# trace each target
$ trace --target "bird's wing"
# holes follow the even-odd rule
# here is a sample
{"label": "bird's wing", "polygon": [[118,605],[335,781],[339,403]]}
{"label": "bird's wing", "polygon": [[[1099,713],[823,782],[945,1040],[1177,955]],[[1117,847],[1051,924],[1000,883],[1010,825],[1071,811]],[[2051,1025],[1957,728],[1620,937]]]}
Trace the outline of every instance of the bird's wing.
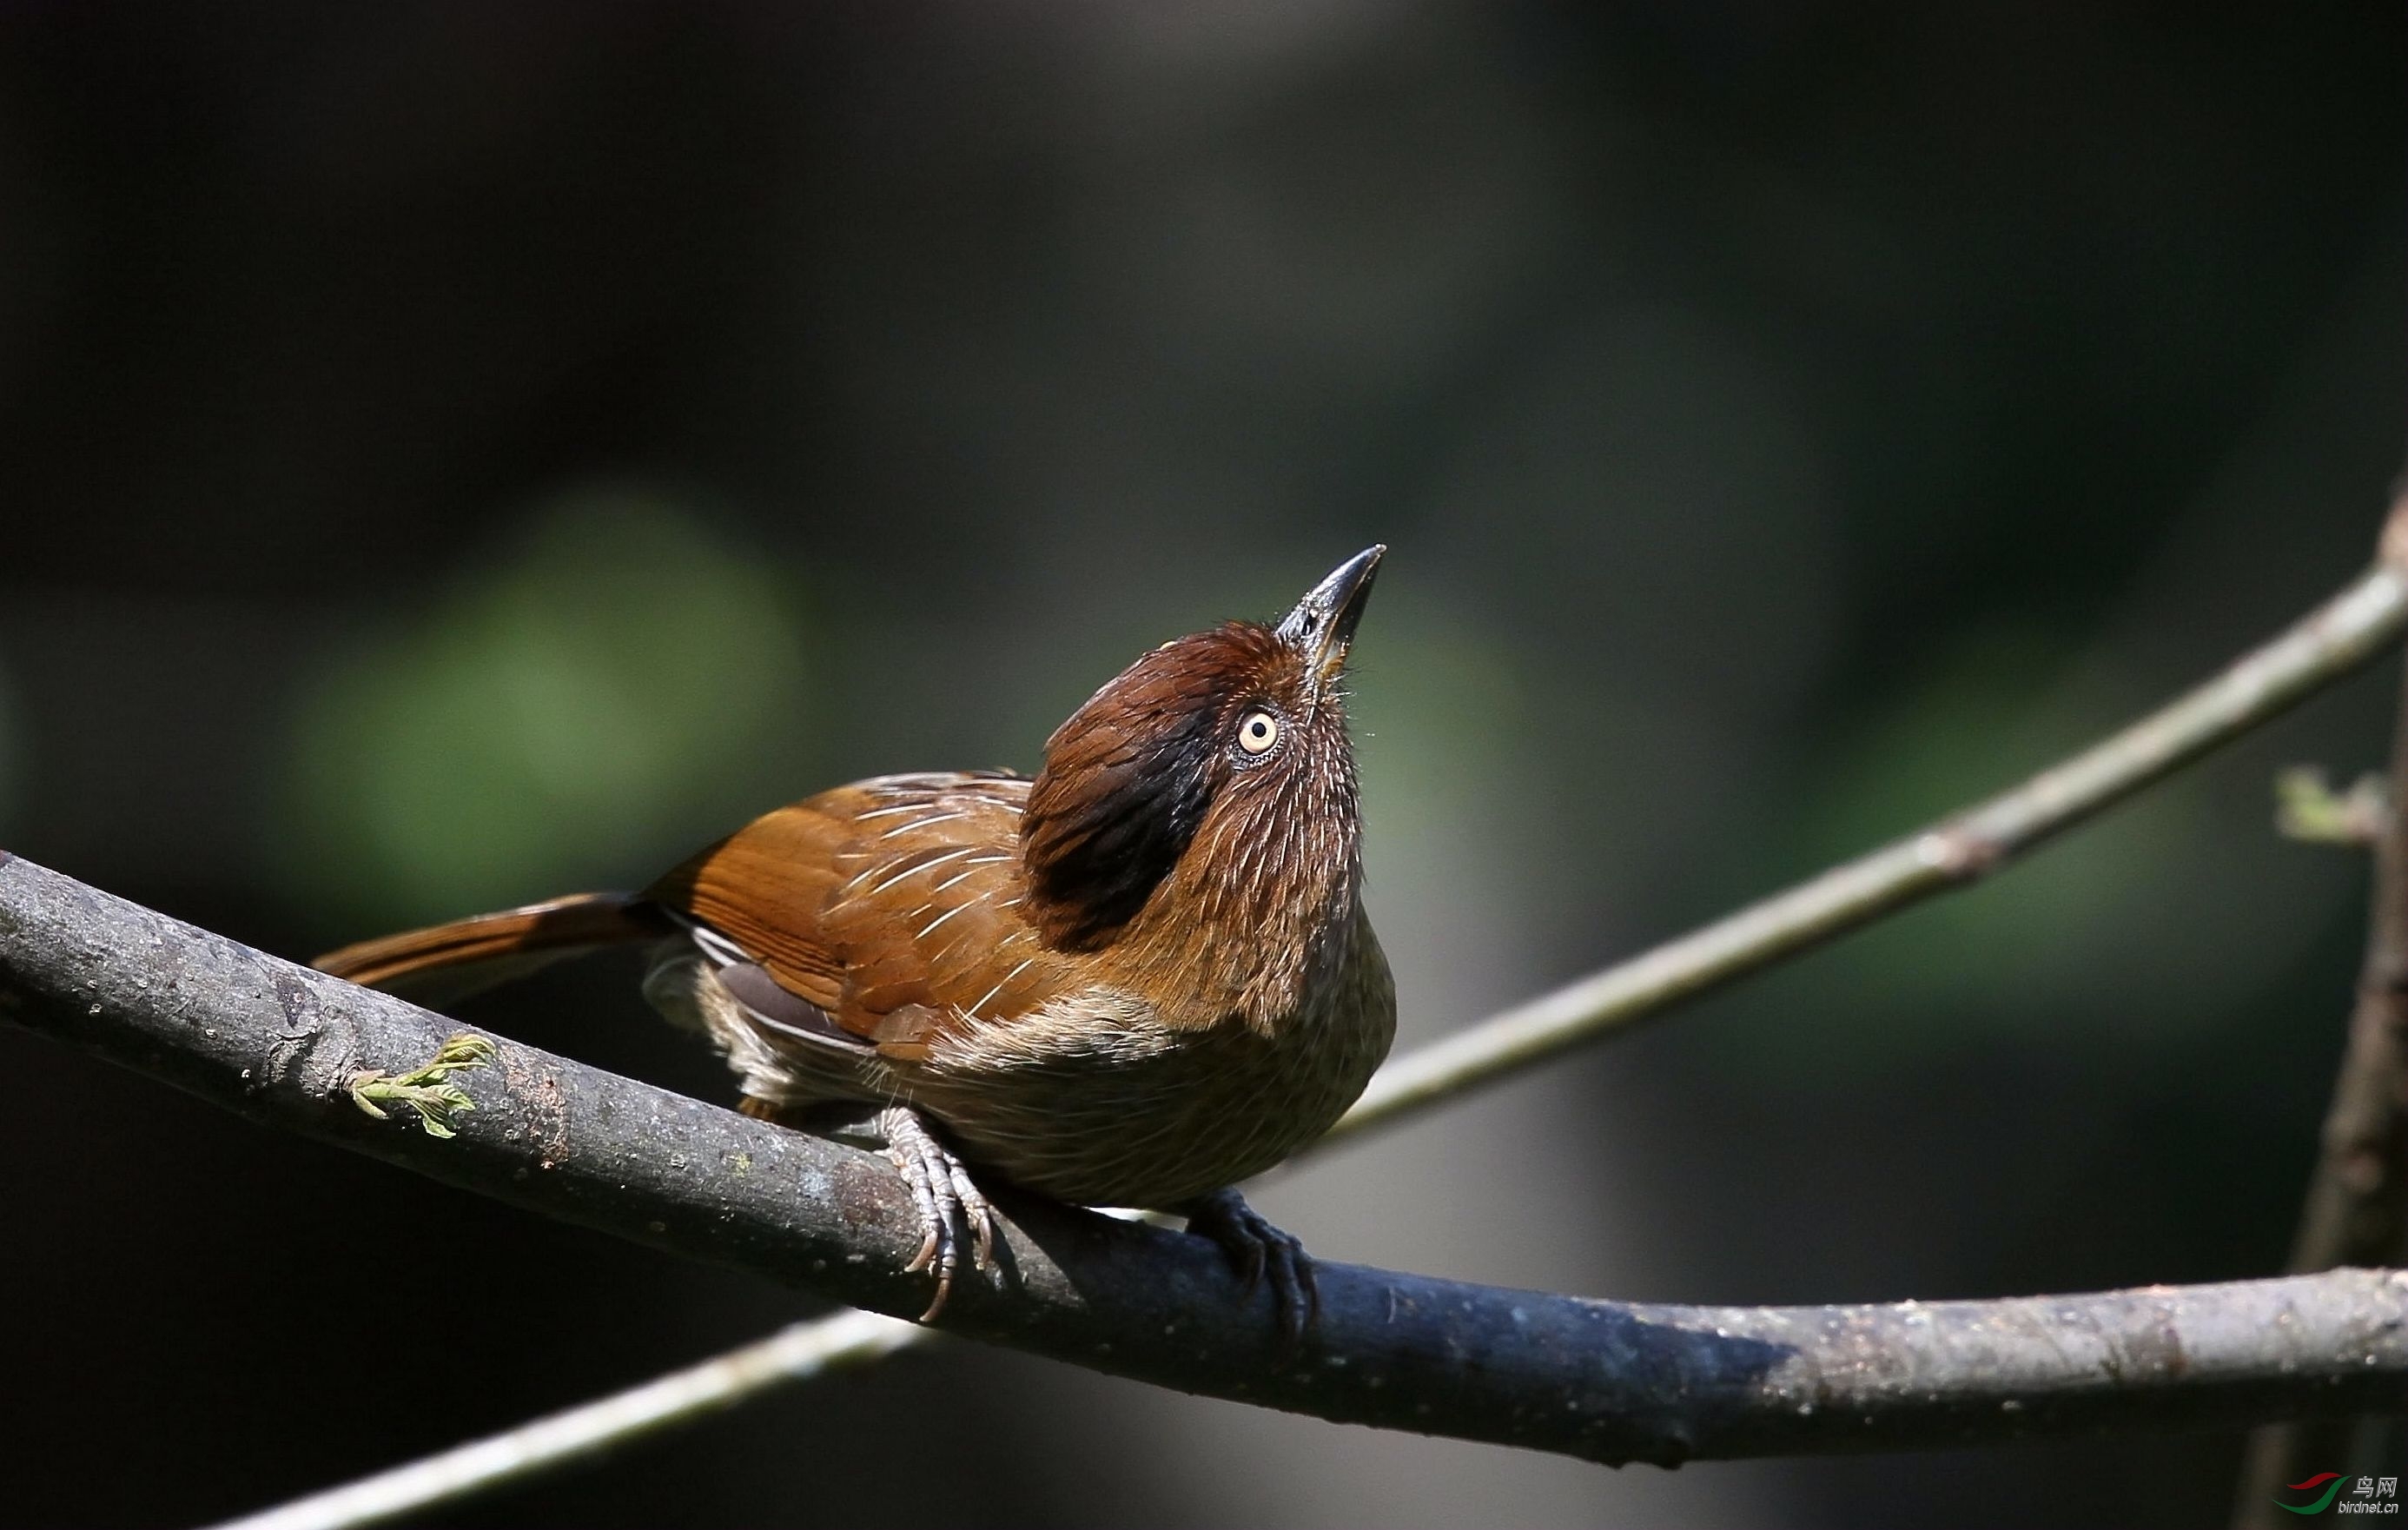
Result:
{"label": "bird's wing", "polygon": [[[1029,783],[1014,775],[977,772],[888,776],[840,787],[771,813],[692,859],[649,889],[649,896],[718,934],[783,990],[819,1012],[807,1019],[899,1056],[912,1056],[937,1029],[965,1020],[999,1021],[1025,1014],[1063,989],[1070,976],[1067,961],[1045,948],[1022,914],[1025,890],[1018,854],[1020,817]],[[740,989],[748,974],[732,973],[730,985],[755,1013],[769,1013]]]}

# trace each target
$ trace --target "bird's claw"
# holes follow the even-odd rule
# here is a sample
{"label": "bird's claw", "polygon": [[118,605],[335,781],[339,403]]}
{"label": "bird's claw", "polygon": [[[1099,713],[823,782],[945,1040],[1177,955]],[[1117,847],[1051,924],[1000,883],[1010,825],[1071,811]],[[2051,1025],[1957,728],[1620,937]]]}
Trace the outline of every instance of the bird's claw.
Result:
{"label": "bird's claw", "polygon": [[1188,1231],[1210,1238],[1220,1246],[1239,1275],[1243,1293],[1251,1297],[1268,1275],[1283,1335],[1291,1345],[1300,1342],[1317,1314],[1318,1295],[1312,1260],[1297,1238],[1271,1223],[1252,1208],[1235,1188],[1226,1188],[1188,1205]]}
{"label": "bird's claw", "polygon": [[934,1321],[947,1303],[960,1259],[958,1226],[971,1236],[974,1268],[982,1271],[994,1268],[994,1216],[991,1205],[961,1162],[932,1134],[914,1110],[896,1105],[881,1113],[880,1127],[887,1140],[887,1152],[910,1191],[923,1225],[924,1240],[904,1269],[911,1273],[933,1268],[936,1276],[936,1293],[919,1321]]}

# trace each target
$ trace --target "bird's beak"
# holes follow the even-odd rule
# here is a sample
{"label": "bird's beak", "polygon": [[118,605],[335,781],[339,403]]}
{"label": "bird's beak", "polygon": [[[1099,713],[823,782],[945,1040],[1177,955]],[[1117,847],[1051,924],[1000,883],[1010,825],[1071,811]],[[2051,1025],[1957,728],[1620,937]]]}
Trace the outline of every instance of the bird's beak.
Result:
{"label": "bird's beak", "polygon": [[1315,689],[1334,678],[1342,669],[1385,547],[1377,543],[1342,563],[1308,593],[1278,627],[1277,635],[1303,654]]}

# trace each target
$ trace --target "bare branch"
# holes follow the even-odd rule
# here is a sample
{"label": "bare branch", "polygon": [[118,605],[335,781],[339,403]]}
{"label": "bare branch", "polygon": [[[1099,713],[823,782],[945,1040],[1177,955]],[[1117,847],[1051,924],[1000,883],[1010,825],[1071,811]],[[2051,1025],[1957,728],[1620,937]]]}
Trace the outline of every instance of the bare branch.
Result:
{"label": "bare branch", "polygon": [[[2375,873],[2368,948],[2350,1020],[2347,1046],[2322,1134],[2320,1158],[2313,1178],[2289,1266],[2296,1271],[2392,1263],[2408,1253],[2408,832],[2393,821],[2375,843]],[[2408,714],[2404,718],[2394,771],[2408,770]]]}
{"label": "bare branch", "polygon": [[[1002,1197],[1005,1277],[955,1290],[945,1329],[1160,1385],[1347,1422],[1539,1449],[1610,1463],[1948,1445],[2109,1429],[2319,1416],[2388,1406],[2408,1383],[2408,1274],[2350,1272],[2252,1283],[1987,1303],[1757,1309],[1628,1305],[1492,1288],[1335,1263],[1320,1264],[1321,1318],[1301,1345],[1284,1345],[1266,1291],[1247,1295],[1208,1241],[1023,1197]],[[442,1017],[306,970],[124,902],[18,859],[0,863],[0,1015],[273,1125],[367,1153],[544,1214],[779,1279],[850,1305],[899,1315],[924,1305],[923,1281],[902,1272],[919,1228],[906,1191],[883,1160],[511,1043],[495,1042],[490,1064],[451,1075],[472,1100],[448,1140],[358,1111],[349,1089],[363,1072],[408,1075],[458,1044]]]}
{"label": "bare branch", "polygon": [[[1956,888],[2352,671],[2397,638],[2408,611],[2408,589],[2387,558],[2291,628],[2192,692],[2021,787],[1701,930],[1470,1029],[1386,1068],[1331,1138],[1394,1121],[1727,983],[1933,894]],[[501,1481],[521,1479],[606,1448],[610,1439],[555,1429],[560,1420],[608,1421],[621,1399],[650,1393],[652,1384],[291,1504],[292,1525],[351,1525],[466,1496]],[[818,1373],[820,1354],[850,1343],[848,1316],[803,1324],[724,1358],[789,1355],[791,1366],[752,1362],[735,1371],[748,1391],[767,1391]],[[371,1515],[354,1511],[366,1502],[388,1505]],[[645,1416],[647,1432],[674,1421]],[[715,1396],[705,1407],[729,1406],[736,1398]]]}
{"label": "bare branch", "polygon": [[1511,1075],[1584,1040],[1619,1029],[1940,892],[1965,885],[2277,714],[2366,662],[2399,638],[2408,607],[2408,580],[2387,560],[2372,569],[2304,619],[2195,689],[2117,732],[1996,797],[1661,946],[1427,1046],[1382,1071],[1332,1137],[1365,1128],[1410,1105]]}
{"label": "bare branch", "polygon": [[[2365,815],[2374,861],[2367,944],[2344,1056],[2322,1132],[2320,1155],[2311,1181],[2288,1268],[2296,1272],[2393,1263],[2408,1256],[2408,815],[2395,806]],[[2344,1418],[2261,1430],[2252,1437],[2233,1520],[2243,1530],[2275,1523],[2276,1488],[2350,1460],[2353,1423]],[[2403,677],[2403,693],[2390,765],[2391,801],[2399,801],[2400,783],[2408,782],[2408,677]],[[2408,499],[2396,507],[2384,541],[2386,556],[2408,557]],[[2361,787],[2353,797],[2382,800]]]}
{"label": "bare branch", "polygon": [[377,1523],[605,1452],[657,1431],[673,1428],[738,1405],[762,1390],[764,1376],[785,1383],[874,1362],[924,1336],[927,1331],[880,1314],[854,1311],[790,1326],[770,1336],[609,1396],[535,1419],[498,1435],[230,1523],[223,1530],[312,1530]]}

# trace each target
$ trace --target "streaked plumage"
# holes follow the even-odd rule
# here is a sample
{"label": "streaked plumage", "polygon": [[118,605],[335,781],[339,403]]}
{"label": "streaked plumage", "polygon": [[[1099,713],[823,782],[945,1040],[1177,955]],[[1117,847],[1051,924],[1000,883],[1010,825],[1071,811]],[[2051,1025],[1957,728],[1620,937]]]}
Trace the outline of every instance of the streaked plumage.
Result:
{"label": "streaked plumage", "polygon": [[[1395,994],[1362,904],[1356,779],[1337,683],[1379,548],[1343,565],[1276,628],[1237,622],[1154,649],[1100,689],[1053,735],[1037,780],[994,772],[891,775],[839,787],[768,814],[693,858],[637,896],[590,895],[371,942],[321,959],[326,970],[394,988],[500,961],[523,965],[590,945],[644,938],[655,944],[644,992],[657,1009],[712,1038],[737,1070],[750,1110],[771,1117],[841,1099],[907,1109],[933,1123],[960,1159],[900,1144],[896,1159],[939,1208],[957,1191],[973,1223],[984,1217],[968,1168],[1073,1203],[1185,1209],[1272,1165],[1326,1129],[1359,1093],[1393,1036]],[[951,1226],[938,1225],[925,1252],[951,1274]],[[896,1135],[918,1130],[889,1109]]]}

